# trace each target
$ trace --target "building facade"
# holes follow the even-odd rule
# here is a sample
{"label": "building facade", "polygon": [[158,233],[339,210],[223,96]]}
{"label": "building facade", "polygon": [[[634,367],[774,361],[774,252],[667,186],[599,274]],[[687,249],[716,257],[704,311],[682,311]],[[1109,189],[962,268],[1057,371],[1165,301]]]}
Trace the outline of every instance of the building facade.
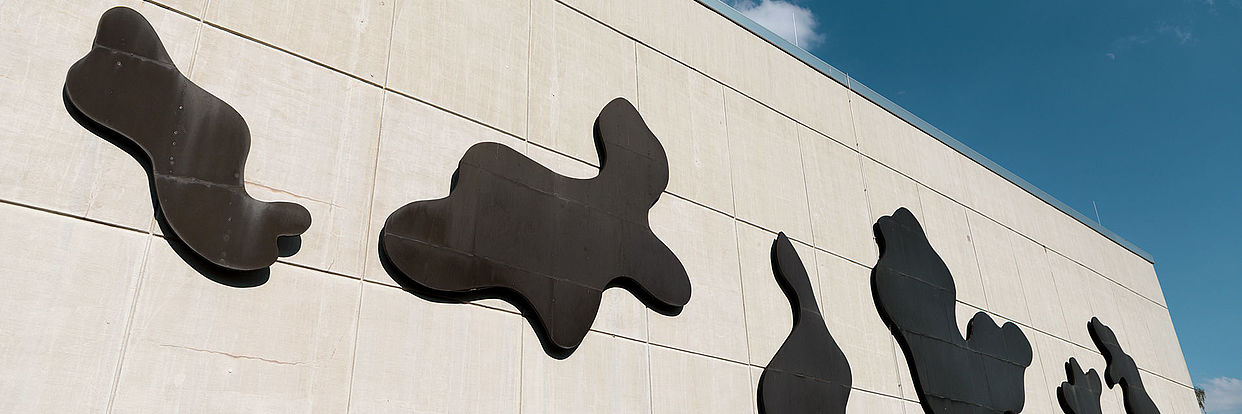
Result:
{"label": "building facade", "polygon": [[[0,273],[0,412],[273,412],[584,413],[759,412],[759,380],[794,328],[790,299],[774,272],[774,240],[783,232],[805,269],[815,306],[849,366],[849,413],[919,413],[934,387],[889,310],[877,304],[872,280],[884,272],[876,222],[905,208],[952,276],[952,313],[962,336],[976,313],[1019,329],[1031,351],[1020,382],[1024,413],[1063,413],[1058,394],[1070,359],[1103,375],[1111,357],[1088,323],[1098,317],[1136,365],[1145,392],[1161,413],[1193,414],[1197,408],[1187,368],[1150,256],[856,82],[713,0],[44,0],[0,2]],[[574,182],[595,178],[605,161],[593,134],[608,127],[601,112],[618,97],[633,105],[666,154],[667,182],[648,213],[649,231],[675,255],[690,286],[689,300],[664,310],[641,298],[644,286],[609,287],[579,344],[559,348],[547,336],[567,315],[541,315],[509,294],[447,299],[412,291],[379,246],[389,218],[406,204],[449,197],[466,151],[481,142],[495,143]],[[172,217],[147,166],[82,122],[66,74],[91,50],[102,15],[115,6],[129,6],[150,23],[179,73],[241,114],[250,135],[243,190],[258,200],[296,202],[312,219],[299,239],[283,238],[275,264],[245,273],[223,269],[180,229],[176,238],[153,212]],[[1126,413],[1125,392],[1106,378],[1099,399],[1103,413]],[[522,241],[519,229],[473,237]],[[162,115],[134,110],[134,120]]]}

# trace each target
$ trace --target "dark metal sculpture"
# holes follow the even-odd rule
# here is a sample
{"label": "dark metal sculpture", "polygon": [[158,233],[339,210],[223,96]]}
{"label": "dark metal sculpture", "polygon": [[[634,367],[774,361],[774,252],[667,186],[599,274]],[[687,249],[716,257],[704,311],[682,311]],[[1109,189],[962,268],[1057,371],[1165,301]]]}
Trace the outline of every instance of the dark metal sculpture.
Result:
{"label": "dark metal sculpture", "polygon": [[448,198],[410,203],[388,217],[380,239],[381,254],[395,279],[411,290],[452,299],[497,297],[521,307],[550,354],[568,354],[579,345],[595,319],[603,290],[613,286],[625,287],[657,312],[676,314],[689,301],[691,289],[688,277],[679,259],[651,232],[647,214],[667,185],[669,171],[664,149],[629,101],[618,98],[603,108],[593,128],[601,165],[597,178],[575,179],[561,176],[516,151],[497,143],[479,143],[468,150],[460,162]]}
{"label": "dark metal sculpture", "polygon": [[91,51],[69,69],[63,94],[73,115],[89,129],[123,147],[137,146],[149,174],[156,208],[174,234],[196,254],[220,267],[236,270],[254,270],[269,267],[278,257],[277,238],[297,235],[307,230],[311,221],[310,213],[300,205],[282,202],[270,203],[252,199],[245,190],[242,175],[250,144],[249,130],[243,118],[231,106],[192,83],[178,71],[154,29],[140,13],[125,7],[115,7],[102,14]]}
{"label": "dark metal sculpture", "polygon": [[1102,393],[1102,386],[1100,378],[1096,370],[1092,369],[1088,372],[1084,373],[1075,358],[1071,358],[1065,364],[1068,380],[1059,386],[1057,392],[1059,402],[1065,414],[1103,414],[1100,399]]}
{"label": "dark metal sculpture", "polygon": [[764,370],[758,382],[758,406],[760,414],[845,413],[852,382],[850,367],[846,357],[829,332],[816,301],[809,277],[794,247],[784,233],[779,233],[772,247],[771,255],[774,275],[791,304],[794,324],[790,334]]}
{"label": "dark metal sculpture", "polygon": [[1105,372],[1105,378],[1110,390],[1120,383],[1123,393],[1124,404],[1128,414],[1159,414],[1159,410],[1144,388],[1137,365],[1131,356],[1125,353],[1112,329],[1105,325],[1097,318],[1093,317],[1087,326],[1093,340],[1105,358],[1107,365]]}
{"label": "dark metal sculpture", "polygon": [[891,216],[882,217],[874,227],[881,254],[873,272],[873,292],[880,314],[898,341],[909,363],[917,392],[927,413],[1019,413],[1024,405],[1024,371],[1032,363],[1033,351],[1023,332],[1012,322],[999,328],[987,314],[979,312],[968,322],[966,339],[961,336],[955,317],[955,286],[948,268],[932,247],[918,221],[908,209],[900,208]]}

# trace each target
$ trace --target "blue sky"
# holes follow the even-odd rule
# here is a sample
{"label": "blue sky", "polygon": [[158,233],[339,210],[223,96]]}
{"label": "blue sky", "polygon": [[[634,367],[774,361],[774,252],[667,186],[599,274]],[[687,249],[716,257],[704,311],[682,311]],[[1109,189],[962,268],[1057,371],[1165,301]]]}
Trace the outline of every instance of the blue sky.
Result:
{"label": "blue sky", "polygon": [[1012,2],[929,2],[790,0],[734,1],[730,3],[783,36],[792,38],[792,22],[798,22],[798,41],[804,48],[1083,213],[1094,216],[1093,201],[1105,226],[1151,253],[1195,384],[1208,390],[1209,413],[1242,414],[1242,299],[1242,220],[1237,216],[1242,205],[1242,0],[1167,0]]}

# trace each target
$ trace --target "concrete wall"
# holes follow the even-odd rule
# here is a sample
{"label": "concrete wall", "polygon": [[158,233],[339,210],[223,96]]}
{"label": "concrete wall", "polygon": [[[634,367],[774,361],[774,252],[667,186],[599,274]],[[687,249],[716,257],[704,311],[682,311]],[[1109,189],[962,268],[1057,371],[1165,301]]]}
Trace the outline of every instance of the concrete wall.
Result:
{"label": "concrete wall", "polygon": [[[978,310],[1020,325],[1035,347],[1035,361],[1027,373],[1027,413],[1058,413],[1055,393],[1069,356],[1103,372],[1104,361],[1088,337],[1086,321],[1097,315],[1115,329],[1163,413],[1192,414],[1196,409],[1186,368],[1153,265],[693,0],[166,0],[159,4],[134,0],[0,1],[0,279],[0,412],[385,412],[753,412],[756,381],[791,326],[789,306],[771,274],[767,251],[777,230],[793,238],[816,286],[828,324],[855,372],[849,410],[859,413],[920,412],[907,367],[872,303],[868,275],[878,256],[869,225],[902,205],[915,212],[956,277],[962,323]],[[383,219],[406,202],[445,196],[458,159],[473,142],[494,141],[510,146],[563,174],[590,178],[597,168],[590,127],[600,108],[616,95],[634,101],[669,153],[671,184],[651,213],[652,228],[683,260],[693,284],[693,298],[677,318],[652,313],[625,291],[609,290],[591,334],[568,360],[547,357],[526,321],[504,302],[489,299],[466,305],[431,303],[400,290],[378,264],[375,242]],[[88,51],[100,13],[119,3],[136,8],[152,22],[184,74],[243,113],[254,138],[247,168],[248,191],[262,200],[296,200],[315,215],[300,252],[273,265],[269,282],[254,288],[231,288],[204,278],[174,253],[153,222],[145,172],[128,155],[78,126],[65,111],[60,93],[68,67]],[[1104,391],[1105,413],[1121,413],[1120,389]]]}

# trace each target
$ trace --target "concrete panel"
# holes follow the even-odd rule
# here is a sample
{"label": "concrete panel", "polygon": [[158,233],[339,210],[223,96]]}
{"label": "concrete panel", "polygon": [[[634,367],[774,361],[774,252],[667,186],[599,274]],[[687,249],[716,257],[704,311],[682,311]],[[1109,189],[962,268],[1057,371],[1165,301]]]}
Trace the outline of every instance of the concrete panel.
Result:
{"label": "concrete panel", "polygon": [[689,31],[682,34],[686,39],[686,48],[683,55],[675,55],[688,64],[733,89],[764,102],[771,102],[771,76],[767,60],[774,46],[712,10],[700,5],[690,4],[684,18],[677,23]]}
{"label": "concrete panel", "polygon": [[876,154],[882,148],[888,148],[892,143],[904,141],[910,137],[908,131],[909,125],[876,104],[857,94],[851,92],[849,96],[852,117],[858,148],[868,155]]}
{"label": "concrete panel", "polygon": [[748,362],[745,318],[737,243],[733,218],[677,198],[664,195],[653,209],[650,218],[653,231],[680,259],[690,278],[692,289],[690,301],[677,316],[671,317],[648,311],[648,319],[651,342],[675,348],[741,362]]}
{"label": "concrete panel", "polygon": [[904,149],[903,153],[915,156],[915,163],[917,172],[914,176],[918,181],[963,204],[971,203],[970,193],[966,190],[967,182],[965,176],[966,164],[976,164],[954,149],[917,128],[911,126],[909,133],[913,135],[912,142],[916,143],[917,147]]}
{"label": "concrete panel", "polygon": [[[743,223],[737,222],[738,251],[741,268],[750,363],[757,366],[765,366],[784,342],[793,326],[791,308],[773,273],[771,261],[771,248],[777,234]],[[813,288],[819,289],[814,250],[805,244],[795,242],[794,246],[806,269]],[[820,294],[816,292],[817,299]]]}
{"label": "concrete panel", "polygon": [[1155,304],[1146,303],[1146,315],[1149,331],[1153,336],[1155,341],[1156,359],[1161,365],[1161,374],[1183,385],[1191,385],[1192,381],[1185,360],[1182,348],[1168,310]]}
{"label": "concrete panel", "polygon": [[919,198],[925,217],[920,218],[929,241],[949,269],[953,277],[957,294],[956,299],[980,308],[986,307],[987,303],[975,253],[975,247],[972,240],[965,207],[950,199],[921,185],[918,188]]}
{"label": "concrete panel", "polygon": [[1056,253],[1049,252],[1047,256],[1050,264],[1056,290],[1060,296],[1059,300],[1066,328],[1065,335],[1060,337],[1079,344],[1088,345],[1092,343],[1087,326],[1092,317],[1096,316],[1091,303],[1096,299],[1089,289],[1088,281],[1097,276],[1088,269]]}
{"label": "concrete panel", "polygon": [[751,366],[749,368],[750,373],[751,391],[750,393],[751,399],[752,414],[760,414],[758,408],[758,384],[760,379],[761,379],[764,368]]}
{"label": "concrete panel", "polygon": [[1167,303],[1165,298],[1153,264],[1140,257],[1125,250],[1122,254],[1125,260],[1125,271],[1129,278],[1130,282],[1129,286],[1135,290],[1141,295],[1149,299],[1162,306],[1167,307]]}
{"label": "concrete panel", "polygon": [[1117,337],[1129,337],[1130,348],[1125,348],[1125,352],[1130,354],[1139,365],[1139,368],[1163,375],[1167,372],[1164,362],[1160,360],[1160,346],[1163,346],[1163,333],[1150,331],[1149,325],[1151,316],[1147,309],[1155,304],[1143,297],[1123,286],[1116,286],[1113,294],[1117,299],[1118,310],[1122,312],[1122,318],[1125,322],[1125,331],[1117,331]]}
{"label": "concrete panel", "polygon": [[0,367],[0,412],[102,412],[107,408],[133,298],[137,286],[147,242],[145,234],[115,228],[8,204],[0,204],[0,227],[6,229],[0,243],[5,254],[0,257],[0,276],[6,287],[0,291]]}
{"label": "concrete panel", "polygon": [[1100,242],[1098,234],[1091,229],[1080,226],[1070,225],[1060,228],[1077,240],[1071,242],[1058,251],[1067,257],[1077,262],[1087,268],[1097,272],[1103,268],[1100,264],[1100,257],[1107,253],[1106,245]]}
{"label": "concrete panel", "polygon": [[965,204],[982,214],[1000,223],[1013,223],[1015,219],[1015,214],[1009,200],[1015,200],[1019,192],[1024,192],[1002,177],[975,162],[963,162],[962,166],[965,179],[967,196],[970,201]]}
{"label": "concrete panel", "polygon": [[461,158],[469,147],[479,142],[499,142],[524,152],[525,142],[462,118],[416,101],[394,94],[385,94],[383,126],[381,130],[380,149],[375,171],[374,197],[370,219],[368,243],[364,250],[367,257],[365,279],[397,286],[379,264],[378,255],[378,238],[384,222],[392,212],[410,202],[442,198],[449,195],[451,178]]}
{"label": "concrete panel", "polygon": [[[297,254],[282,260],[328,271],[361,277],[364,256],[359,250],[371,247],[366,234],[379,133],[383,95],[380,89],[289,55],[210,27],[204,32],[193,80],[231,105],[245,117],[251,133],[252,142],[245,173],[249,191],[257,198],[272,201],[291,201],[302,205],[312,212],[312,226],[302,237],[301,249]],[[239,60],[249,63],[239,66]]]}
{"label": "concrete panel", "polygon": [[[638,46],[638,107],[649,127],[660,140],[668,156],[670,173],[668,191],[730,214],[734,212],[729,145],[725,119],[724,88],[718,83],[644,46]],[[666,1],[660,0],[665,3],[684,3]]]}
{"label": "concrete panel", "polygon": [[1029,323],[1036,328],[1062,338],[1068,338],[1068,328],[1061,305],[1061,294],[1054,280],[1049,262],[1048,253],[1044,247],[1023,237],[1015,237],[1013,241],[1014,247],[1014,256],[1030,316]]}
{"label": "concrete panel", "polygon": [[195,17],[197,20],[202,18],[207,6],[208,0],[146,0],[150,3],[156,3],[164,6]]}
{"label": "concrete panel", "polygon": [[[1056,396],[1056,388],[1067,379],[1064,369],[1064,361],[1053,361],[1046,364],[1042,361],[1039,340],[1034,337],[1039,334],[1023,326],[1023,331],[1031,345],[1033,353],[1032,364],[1025,370],[1024,383],[1026,400],[1022,412],[1027,413],[1058,413],[1062,412]],[[1003,325],[1004,320],[997,320],[997,325]]]}
{"label": "concrete panel", "polygon": [[[1094,315],[1111,328],[1117,333],[1118,340],[1123,349],[1131,350],[1133,341],[1144,340],[1139,337],[1130,335],[1127,320],[1122,313],[1124,308],[1119,304],[1118,292],[1124,289],[1112,281],[1094,273],[1089,273],[1085,279],[1085,288],[1092,299],[1089,302]],[[1094,343],[1089,340],[1078,345],[1098,350]],[[1082,326],[1086,326],[1086,322],[1082,322]]]}
{"label": "concrete panel", "polygon": [[156,6],[132,1],[101,1],[77,0],[52,5],[41,2],[6,2],[0,5],[0,25],[6,28],[0,35],[0,100],[7,106],[0,118],[0,145],[4,150],[0,157],[0,199],[29,205],[145,231],[150,227],[153,208],[146,174],[143,167],[125,152],[86,130],[70,117],[61,94],[67,69],[90,49],[99,17],[111,6],[128,5],[138,9],[158,31],[170,55],[184,73],[190,70],[199,23]]}
{"label": "concrete panel", "polygon": [[[871,224],[875,223],[880,217],[891,215],[899,208],[904,207],[908,209],[922,222],[924,218],[917,183],[885,166],[867,158],[862,158],[862,169],[868,202],[871,214]],[[878,257],[878,246],[877,251],[876,257]]]}
{"label": "concrete panel", "polygon": [[594,332],[588,334],[579,348],[568,359],[558,360],[546,356],[531,328],[523,328],[522,356],[521,411],[531,413],[585,412],[596,413],[626,413],[647,412],[651,410],[651,391],[647,348],[643,343]]}
{"label": "concrete panel", "polygon": [[1003,316],[1025,323],[1030,322],[1030,315],[1026,301],[1023,285],[1017,271],[1014,250],[1015,239],[1021,236],[972,211],[968,213],[968,219],[988,303],[989,310]]}
{"label": "concrete panel", "polygon": [[660,347],[650,347],[652,399],[651,412],[656,414],[697,413],[751,413],[755,410],[753,400],[755,392],[750,366]]}
{"label": "concrete panel", "polygon": [[728,116],[728,131],[736,214],[738,218],[775,232],[785,232],[789,237],[803,242],[812,240],[806,189],[796,123],[762,106],[750,99],[730,91],[726,95],[726,112]]}
{"label": "concrete panel", "polygon": [[1066,215],[1058,213],[1059,215],[1053,215],[1050,225],[1049,237],[1038,241],[1043,244],[1050,250],[1069,259],[1081,254],[1079,247],[1082,245],[1076,241],[1075,237],[1082,225],[1072,218]]}
{"label": "concrete panel", "polygon": [[561,4],[551,1],[539,1],[532,4],[532,26],[528,139],[597,166],[599,161],[592,134],[594,122],[602,108],[615,97],[623,97],[637,103],[637,70],[635,42]]}
{"label": "concrete panel", "polygon": [[[1179,414],[1183,413],[1188,414],[1200,413],[1193,394],[1193,389],[1176,383],[1165,378],[1144,373],[1143,377],[1144,385],[1153,401],[1162,413]],[[1188,396],[1185,390],[1191,390]],[[1208,402],[1212,396],[1210,394]]]}
{"label": "concrete panel", "polygon": [[[1068,217],[1068,215],[1039,198],[1028,193],[1025,197],[1031,216],[1026,222],[1025,226],[1033,227],[1029,229],[1024,229],[1023,234],[1043,245],[1050,248],[1051,241],[1061,236],[1053,233],[1059,233],[1058,225],[1060,217]],[[1085,227],[1071,218],[1071,225]]]}
{"label": "concrete panel", "polygon": [[[874,302],[871,289],[871,270],[827,253],[816,251],[817,273],[819,277],[820,308],[830,332],[848,359],[852,373],[852,386],[857,389],[893,396],[901,396],[897,370],[900,351],[894,347],[893,337],[881,318]],[[852,395],[863,394],[855,391]]]}
{"label": "concrete panel", "polygon": [[1197,405],[1193,388],[1181,385],[1174,384],[1169,386],[1168,394],[1171,401],[1171,412],[1175,414],[1193,414],[1200,413]]}
{"label": "concrete panel", "polygon": [[678,57],[683,56],[686,49],[687,38],[696,35],[694,29],[686,26],[688,13],[708,11],[706,8],[692,1],[646,0],[565,0],[565,4],[598,20],[612,28],[638,40],[642,43],[671,56]]}
{"label": "concrete panel", "polygon": [[798,131],[805,174],[807,195],[809,202],[811,224],[814,235],[814,245],[821,248],[870,266],[878,259],[871,227],[872,222],[868,209],[859,156],[851,149],[803,126],[799,126]]}
{"label": "concrete panel", "polygon": [[863,98],[854,97],[852,101],[858,138],[858,146],[861,152],[925,185],[945,194],[959,202],[968,203],[969,197],[965,190],[965,182],[963,178],[964,162],[971,162],[952,149],[901,119]]}
{"label": "concrete panel", "polygon": [[357,355],[353,373],[350,412],[437,412],[518,413],[521,354],[524,346],[521,337],[526,322],[518,315],[477,306],[429,302],[398,289],[366,283],[363,288],[362,306],[359,316]]}
{"label": "concrete panel", "polygon": [[341,386],[349,381],[359,296],[358,281],[278,263],[272,267],[269,281],[256,288],[236,288],[219,284],[198,273],[173,252],[165,240],[157,238],[152,241],[117,387],[114,408],[118,412],[180,411],[185,412],[241,412],[245,411],[298,412],[340,412],[346,409],[349,391]]}
{"label": "concrete panel", "polygon": [[846,409],[846,414],[903,413],[903,401],[897,398],[868,392],[855,391],[850,394]]}
{"label": "concrete panel", "polygon": [[530,54],[530,2],[517,0],[433,0],[411,1],[406,0],[398,4],[394,21],[390,70],[387,86],[518,136],[526,134],[528,65]]}
{"label": "concrete panel", "polygon": [[230,29],[375,83],[384,83],[387,63],[395,0],[279,0],[263,1],[241,0],[212,0],[208,6],[207,21]]}
{"label": "concrete panel", "polygon": [[[599,311],[591,329],[600,332],[617,335],[627,338],[642,341],[648,340],[648,320],[646,307],[630,292],[621,288],[615,287],[607,289],[603,292]],[[506,302],[503,306],[511,308]]]}
{"label": "concrete panel", "polygon": [[781,112],[825,135],[841,143],[852,146],[856,141],[854,135],[849,97],[850,92],[845,86],[826,76],[780,49],[768,46],[768,59],[771,75],[772,101],[768,103]]}

